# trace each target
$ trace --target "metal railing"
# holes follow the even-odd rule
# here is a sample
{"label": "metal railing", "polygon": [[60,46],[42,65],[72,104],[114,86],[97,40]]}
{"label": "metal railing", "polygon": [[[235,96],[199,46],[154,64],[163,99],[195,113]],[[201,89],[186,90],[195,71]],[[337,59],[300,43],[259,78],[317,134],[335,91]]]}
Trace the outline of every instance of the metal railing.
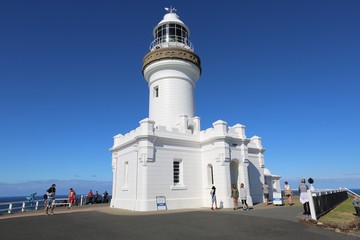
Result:
{"label": "metal railing", "polygon": [[360,197],[360,195],[351,190],[347,188],[341,188],[339,189],[343,189],[347,191],[350,195]]}
{"label": "metal railing", "polygon": [[[0,203],[0,213],[5,212],[9,213],[21,212],[37,210],[45,208],[45,203],[44,205],[45,200],[35,200],[31,202],[27,201],[22,201],[10,202]],[[55,200],[55,206],[68,205],[69,207],[69,203],[67,202],[67,198],[59,198]],[[8,207],[3,207],[6,206]]]}
{"label": "metal railing", "polygon": [[149,47],[150,50],[167,47],[177,47],[189,49],[193,51],[194,51],[194,47],[190,40],[189,39],[177,36],[175,37],[176,36],[168,38],[166,37],[157,38],[152,41]]}
{"label": "metal railing", "polygon": [[[18,201],[10,202],[6,202],[0,203],[0,214],[7,213],[9,214],[19,212],[34,211],[38,210],[43,209],[45,208],[44,199],[37,199],[39,200],[28,201],[30,200]],[[68,202],[68,198],[55,198],[55,203],[53,204],[57,207],[58,206],[66,206],[70,207],[70,203]],[[88,196],[86,195],[79,195],[81,196],[77,198],[77,206],[82,206],[88,204]],[[110,193],[107,197],[107,202],[111,201],[112,196]],[[101,196],[98,202],[96,203],[103,202]]]}
{"label": "metal railing", "polygon": [[314,191],[308,190],[308,196],[311,215],[311,218],[315,220],[324,215],[348,198],[348,194],[347,190],[343,189],[338,189],[336,190],[328,190]]}

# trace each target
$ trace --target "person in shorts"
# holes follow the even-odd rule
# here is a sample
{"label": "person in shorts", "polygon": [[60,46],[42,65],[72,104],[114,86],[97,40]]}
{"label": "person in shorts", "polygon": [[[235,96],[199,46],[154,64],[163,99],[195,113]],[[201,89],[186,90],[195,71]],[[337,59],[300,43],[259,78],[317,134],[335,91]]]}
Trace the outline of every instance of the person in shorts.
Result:
{"label": "person in shorts", "polygon": [[72,206],[74,206],[76,203],[76,193],[73,188],[70,188],[68,196],[69,207],[71,210]]}
{"label": "person in shorts", "polygon": [[[213,186],[210,192],[211,200],[212,204],[211,202],[211,210],[218,209],[217,205],[216,194],[216,188],[217,187]],[[214,207],[215,204],[215,209]]]}
{"label": "person in shorts", "polygon": [[54,215],[55,201],[56,186],[57,185],[53,184],[52,185],[47,191],[47,196],[46,203],[47,207],[45,208],[46,214],[47,216],[49,213],[49,208],[50,210],[50,215]]}

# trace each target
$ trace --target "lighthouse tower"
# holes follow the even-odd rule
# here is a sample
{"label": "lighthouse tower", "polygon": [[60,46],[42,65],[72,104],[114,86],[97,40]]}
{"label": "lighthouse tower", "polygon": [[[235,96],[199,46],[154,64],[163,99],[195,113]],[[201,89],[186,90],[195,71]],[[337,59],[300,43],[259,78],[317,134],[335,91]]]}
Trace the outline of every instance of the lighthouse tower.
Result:
{"label": "lighthouse tower", "polygon": [[[233,208],[233,201],[230,197],[233,184],[239,188],[242,182],[247,189],[247,201],[249,206],[263,201],[262,184],[266,181],[270,187],[270,197],[272,191],[279,191],[279,176],[273,175],[265,167],[264,154],[265,150],[262,146],[261,138],[257,136],[247,138],[245,134],[245,126],[240,124],[228,126],[227,122],[220,120],[214,122],[212,127],[205,130],[200,130],[200,119],[195,112],[194,94],[196,83],[201,74],[200,58],[194,53],[194,48],[189,39],[190,33],[189,28],[181,21],[174,8],[169,8],[163,18],[153,29],[153,40],[150,45],[150,50],[143,59],[142,73],[149,86],[149,116],[139,122],[139,126],[128,133],[114,135],[114,145],[110,148],[112,156],[113,181],[111,207],[139,211],[152,211],[162,209],[198,208],[203,207],[210,208],[210,191],[215,185],[218,206],[226,208]],[[241,106],[236,106],[232,111],[241,111]]]}
{"label": "lighthouse tower", "polygon": [[155,126],[161,126],[174,127],[180,124],[179,116],[186,116],[192,119],[195,115],[194,92],[196,83],[201,73],[200,59],[194,52],[193,46],[189,39],[190,32],[187,26],[181,21],[176,13],[174,8],[170,8],[169,11],[154,29],[153,32],[154,39],[150,45],[150,52],[145,56],[142,69],[144,77],[148,83],[149,87],[149,118],[155,121]]}

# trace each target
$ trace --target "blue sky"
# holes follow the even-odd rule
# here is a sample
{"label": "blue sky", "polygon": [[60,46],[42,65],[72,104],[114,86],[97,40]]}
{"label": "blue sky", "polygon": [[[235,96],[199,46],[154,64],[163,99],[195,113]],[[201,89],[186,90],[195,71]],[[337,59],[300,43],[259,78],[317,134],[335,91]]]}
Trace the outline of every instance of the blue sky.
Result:
{"label": "blue sky", "polygon": [[345,187],[360,188],[359,140],[360,132],[360,82],[360,1],[231,1],[227,0],[214,2],[202,1],[84,1],[77,0],[61,1],[49,0],[18,1],[0,1],[0,159],[1,163],[0,196],[25,195],[33,191],[42,192],[53,182],[57,183],[60,193],[66,193],[70,186],[83,193],[89,190],[111,191],[111,155],[108,149],[112,146],[113,136],[119,133],[124,134],[138,127],[138,122],[148,116],[148,86],[141,73],[142,61],[152,40],[152,30],[165,14],[164,7],[175,6],[180,19],[190,28],[190,39],[202,61],[202,74],[196,88],[196,114],[201,117],[201,129],[206,129],[219,119],[227,121],[230,126],[238,123],[245,124],[247,137],[261,135],[265,149],[265,165],[274,174],[281,175],[293,185],[297,185],[301,178],[314,177],[316,187],[329,188]]}

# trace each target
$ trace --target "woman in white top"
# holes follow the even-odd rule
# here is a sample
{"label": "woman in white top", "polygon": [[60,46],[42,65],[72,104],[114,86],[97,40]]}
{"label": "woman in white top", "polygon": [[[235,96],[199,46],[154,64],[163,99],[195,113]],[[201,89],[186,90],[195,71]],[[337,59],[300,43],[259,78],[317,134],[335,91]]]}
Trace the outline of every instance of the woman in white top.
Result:
{"label": "woman in white top", "polygon": [[242,204],[243,210],[249,210],[249,208],[247,202],[247,189],[245,188],[243,183],[241,183],[240,186],[239,193]]}
{"label": "woman in white top", "polygon": [[307,191],[309,189],[307,185],[305,183],[305,179],[303,179],[302,178],[301,183],[299,186],[300,202],[303,204],[304,212],[303,214],[306,215],[310,215],[310,211],[309,202]]}

